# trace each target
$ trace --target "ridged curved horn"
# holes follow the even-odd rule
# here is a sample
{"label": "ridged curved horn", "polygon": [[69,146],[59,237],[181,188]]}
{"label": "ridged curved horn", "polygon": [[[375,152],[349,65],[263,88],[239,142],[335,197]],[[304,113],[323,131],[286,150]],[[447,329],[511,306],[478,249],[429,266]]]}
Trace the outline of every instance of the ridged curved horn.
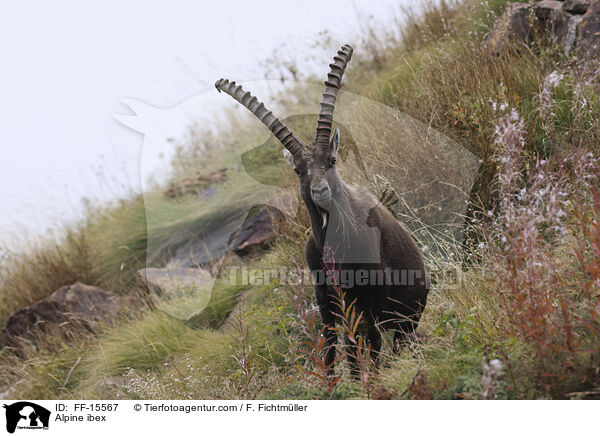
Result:
{"label": "ridged curved horn", "polygon": [[294,157],[302,157],[302,152],[303,148],[302,144],[290,130],[273,115],[271,111],[267,110],[262,102],[261,102],[249,92],[245,92],[240,85],[236,85],[234,81],[230,81],[226,79],[220,79],[216,81],[215,86],[219,92],[224,91],[253,113],[275,136]]}
{"label": "ridged curved horn", "polygon": [[353,49],[350,45],[346,44],[339,50],[334,58],[334,63],[330,64],[330,69],[327,80],[325,80],[325,90],[322,97],[321,107],[317,122],[315,137],[315,145],[319,145],[322,147],[328,147],[330,138],[333,119],[333,113],[338,92],[345,69],[352,56]]}

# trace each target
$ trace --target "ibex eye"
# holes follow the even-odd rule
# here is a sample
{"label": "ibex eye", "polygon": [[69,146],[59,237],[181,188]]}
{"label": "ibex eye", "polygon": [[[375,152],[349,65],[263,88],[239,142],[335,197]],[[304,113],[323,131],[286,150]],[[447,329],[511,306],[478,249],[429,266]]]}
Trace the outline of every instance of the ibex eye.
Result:
{"label": "ibex eye", "polygon": [[331,165],[335,165],[337,161],[337,158],[336,157],[332,157],[331,160]]}

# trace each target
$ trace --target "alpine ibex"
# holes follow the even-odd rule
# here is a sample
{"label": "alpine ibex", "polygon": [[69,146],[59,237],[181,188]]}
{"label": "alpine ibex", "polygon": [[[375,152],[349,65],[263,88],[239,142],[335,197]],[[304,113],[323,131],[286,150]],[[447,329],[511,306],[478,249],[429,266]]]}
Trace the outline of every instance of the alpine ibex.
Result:
{"label": "alpine ibex", "polygon": [[[345,183],[339,176],[336,169],[336,160],[340,142],[338,129],[331,135],[334,108],[342,77],[353,51],[352,46],[344,45],[334,58],[325,85],[313,143],[305,145],[260,102],[240,86],[225,79],[218,80],[215,85],[219,91],[224,91],[248,109],[263,122],[284,146],[283,154],[298,176],[301,196],[307,208],[312,229],[305,246],[305,259],[315,279],[316,297],[323,323],[327,346],[326,364],[332,373],[337,337],[334,326],[339,314],[340,293],[348,302],[353,302],[367,324],[363,332],[375,358],[381,349],[380,330],[394,329],[395,349],[407,340],[416,328],[425,306],[429,288],[422,253],[406,228],[401,225],[387,209],[366,192]],[[336,280],[322,280],[333,275]]]}

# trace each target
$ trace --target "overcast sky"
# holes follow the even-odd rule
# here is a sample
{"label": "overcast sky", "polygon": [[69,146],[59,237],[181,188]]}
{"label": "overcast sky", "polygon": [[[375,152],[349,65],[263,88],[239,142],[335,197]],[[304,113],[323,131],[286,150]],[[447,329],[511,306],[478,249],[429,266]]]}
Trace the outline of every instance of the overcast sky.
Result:
{"label": "overcast sky", "polygon": [[418,0],[393,0],[263,1],[154,2],[105,0],[101,2],[5,2],[0,15],[0,152],[0,241],[22,227],[34,232],[44,231],[55,223],[77,217],[82,197],[105,198],[118,197],[129,189],[140,190],[139,163],[143,137],[115,120],[114,115],[130,113],[120,101],[130,98],[160,108],[172,107],[203,92],[211,90],[217,77],[230,77],[242,81],[263,79],[265,70],[261,63],[284,44],[302,59],[308,57],[321,31],[327,29],[338,44],[352,42],[370,15],[381,23],[391,23],[390,12],[399,10],[399,4],[414,8]]}

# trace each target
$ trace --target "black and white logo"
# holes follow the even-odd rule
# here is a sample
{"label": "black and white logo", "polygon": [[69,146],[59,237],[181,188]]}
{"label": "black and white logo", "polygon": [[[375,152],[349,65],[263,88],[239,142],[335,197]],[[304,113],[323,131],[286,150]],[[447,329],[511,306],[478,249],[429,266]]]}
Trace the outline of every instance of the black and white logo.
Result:
{"label": "black and white logo", "polygon": [[9,433],[14,433],[16,429],[48,429],[50,416],[51,412],[43,407],[31,402],[22,401],[7,405],[2,405],[6,410],[6,428]]}

